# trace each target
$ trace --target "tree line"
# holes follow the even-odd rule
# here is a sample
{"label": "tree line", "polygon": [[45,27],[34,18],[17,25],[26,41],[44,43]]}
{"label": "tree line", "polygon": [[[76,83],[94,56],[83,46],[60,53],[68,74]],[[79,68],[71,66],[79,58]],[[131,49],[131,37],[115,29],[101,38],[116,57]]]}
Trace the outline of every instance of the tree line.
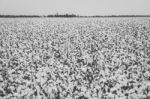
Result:
{"label": "tree line", "polygon": [[54,15],[0,15],[0,18],[15,18],[20,17],[21,18],[28,17],[32,18],[33,16],[33,18],[38,17],[150,17],[150,15],[101,15],[87,16],[82,16],[74,14],[56,14]]}

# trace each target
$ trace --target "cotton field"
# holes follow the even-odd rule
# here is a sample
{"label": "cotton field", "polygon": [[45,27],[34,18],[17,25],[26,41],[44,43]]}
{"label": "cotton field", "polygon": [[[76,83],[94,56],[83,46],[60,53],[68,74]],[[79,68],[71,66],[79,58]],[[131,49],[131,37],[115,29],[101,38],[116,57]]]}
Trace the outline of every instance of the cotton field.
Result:
{"label": "cotton field", "polygon": [[0,99],[150,99],[150,18],[137,18],[132,18],[1,18],[0,21]]}

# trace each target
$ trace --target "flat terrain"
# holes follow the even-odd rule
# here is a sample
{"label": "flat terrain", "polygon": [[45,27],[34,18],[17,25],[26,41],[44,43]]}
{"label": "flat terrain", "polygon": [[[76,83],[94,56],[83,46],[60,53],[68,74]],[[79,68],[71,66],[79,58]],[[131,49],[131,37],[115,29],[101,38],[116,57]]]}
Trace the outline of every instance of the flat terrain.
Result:
{"label": "flat terrain", "polygon": [[150,99],[150,18],[146,17],[138,18],[134,17],[122,18],[120,18],[0,18],[0,99]]}

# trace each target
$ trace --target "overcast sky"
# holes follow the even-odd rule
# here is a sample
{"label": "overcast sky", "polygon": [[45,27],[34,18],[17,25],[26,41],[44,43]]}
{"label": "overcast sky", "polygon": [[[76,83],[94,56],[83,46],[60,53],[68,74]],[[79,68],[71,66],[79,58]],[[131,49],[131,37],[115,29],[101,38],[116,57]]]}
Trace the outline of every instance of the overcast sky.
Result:
{"label": "overcast sky", "polygon": [[68,14],[72,13],[82,15],[113,15],[126,14],[130,14],[146,15],[150,15],[150,0],[0,0],[0,14],[26,14],[30,15],[37,14],[44,15],[51,14],[55,14],[58,12],[59,14],[70,13]]}

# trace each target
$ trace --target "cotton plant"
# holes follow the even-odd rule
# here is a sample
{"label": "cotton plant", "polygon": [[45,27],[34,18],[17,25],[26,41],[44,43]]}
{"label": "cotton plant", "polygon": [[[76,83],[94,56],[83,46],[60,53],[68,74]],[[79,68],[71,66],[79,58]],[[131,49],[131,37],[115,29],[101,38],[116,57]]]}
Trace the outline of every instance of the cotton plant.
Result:
{"label": "cotton plant", "polygon": [[[60,98],[64,99],[79,98],[95,99],[108,98],[112,99],[139,98],[149,97],[149,71],[148,73],[149,68],[148,55],[149,51],[148,48],[149,44],[148,40],[147,23],[141,23],[144,25],[139,25],[140,22],[135,24],[135,20],[134,22],[129,19],[122,19],[118,21],[109,19],[100,20],[89,21],[91,20],[79,21],[69,21],[61,20],[62,24],[57,20],[41,20],[33,21],[29,19],[29,20],[10,22],[10,24],[3,22],[0,26],[3,26],[0,30],[4,34],[1,43],[1,64],[4,65],[0,67],[2,69],[1,74],[1,82],[0,83],[4,98],[10,98],[26,97],[42,99],[43,98],[49,98],[51,99]],[[7,86],[12,90],[13,94],[5,94],[10,92],[6,92]],[[8,33],[9,35],[10,41],[6,39]],[[16,87],[13,86],[13,83],[16,83]],[[17,91],[13,91],[17,88]]]}

